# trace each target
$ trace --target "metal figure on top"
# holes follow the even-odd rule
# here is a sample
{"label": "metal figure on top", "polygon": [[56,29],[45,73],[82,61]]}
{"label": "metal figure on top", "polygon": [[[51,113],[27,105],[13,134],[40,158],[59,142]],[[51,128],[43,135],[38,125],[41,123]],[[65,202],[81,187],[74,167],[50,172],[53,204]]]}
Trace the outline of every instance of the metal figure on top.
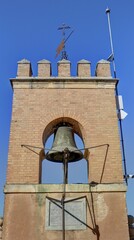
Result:
{"label": "metal figure on top", "polygon": [[67,53],[65,49],[65,44],[71,35],[74,31],[73,29],[67,38],[64,36],[66,36],[66,32],[65,31],[71,28],[71,27],[65,24],[61,24],[63,25],[61,26],[57,29],[62,31],[62,40],[58,47],[57,46],[56,53],[56,58],[60,53],[62,50],[61,56],[61,60],[64,59],[66,59],[67,61],[68,57]]}

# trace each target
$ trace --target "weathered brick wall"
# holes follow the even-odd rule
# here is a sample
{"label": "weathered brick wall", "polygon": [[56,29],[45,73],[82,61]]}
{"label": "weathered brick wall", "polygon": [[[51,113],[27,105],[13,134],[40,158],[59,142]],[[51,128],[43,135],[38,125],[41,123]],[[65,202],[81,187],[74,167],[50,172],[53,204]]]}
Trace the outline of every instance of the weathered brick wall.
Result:
{"label": "weathered brick wall", "polygon": [[44,60],[39,61],[38,64],[38,77],[44,77],[44,74],[47,78],[48,77],[51,75],[51,63],[47,60],[44,59]]}
{"label": "weathered brick wall", "polygon": [[[121,158],[118,125],[115,100],[115,83],[110,84],[112,80],[109,76],[109,66],[108,62],[99,62],[97,66],[99,76],[102,75],[100,72],[102,67],[102,74],[105,69],[106,73],[103,81],[97,77],[93,79],[89,77],[89,80],[84,81],[75,77],[70,79],[68,75],[70,71],[70,63],[65,60],[58,63],[59,75],[62,76],[67,77],[64,82],[58,77],[54,79],[52,77],[45,79],[39,84],[39,79],[30,78],[22,79],[18,77],[17,82],[13,81],[14,91],[13,109],[10,140],[7,179],[7,183],[39,183],[40,175],[40,165],[39,156],[31,152],[27,149],[21,146],[22,144],[43,147],[42,137],[44,130],[49,123],[53,121],[58,122],[57,118],[66,118],[75,119],[81,127],[82,137],[86,148],[105,144],[105,146],[95,148],[90,150],[89,163],[89,181],[102,182],[122,182],[123,178]],[[84,75],[85,65],[86,67],[86,77],[87,75],[87,67],[88,63],[83,62],[83,64],[79,62],[79,73]],[[50,70],[49,62],[44,62],[38,64],[45,68],[48,76],[48,68]],[[42,67],[39,71],[39,75],[43,73]],[[19,68],[24,71],[23,67],[19,64]],[[107,143],[109,146],[107,153]],[[21,72],[19,76],[23,76]]]}
{"label": "weathered brick wall", "polygon": [[90,77],[91,75],[90,62],[86,60],[82,60],[78,62],[77,67],[77,75],[80,77],[84,77],[82,76],[86,77]]}
{"label": "weathered brick wall", "polygon": [[[42,185],[39,192],[36,192],[36,186],[31,186],[28,193],[26,190],[26,186],[23,186],[23,189],[19,190],[19,186],[15,188],[16,192],[10,192],[10,194],[7,194],[6,200],[5,211],[5,226],[3,238],[5,240],[17,240],[19,239],[24,240],[28,239],[39,240],[37,239],[44,240],[42,239],[62,240],[62,230],[46,230],[46,197],[49,197],[61,200],[61,194],[62,187],[61,185],[55,186],[56,185],[48,186]],[[120,191],[121,192],[105,192],[103,187],[103,192],[95,192],[92,188],[93,192],[88,191],[84,191],[84,187],[79,185],[81,192],[74,191],[70,189],[66,194],[66,199],[72,199],[84,196],[86,197],[86,204],[87,202],[86,213],[87,221],[85,222],[87,226],[85,230],[67,230],[65,234],[65,240],[73,240],[75,239],[80,240],[86,240],[90,239],[97,240],[129,240],[128,232],[127,219],[125,200],[125,193]],[[50,189],[54,188],[55,192],[50,190]],[[26,191],[26,193],[22,193],[21,190]],[[34,191],[31,194],[31,188]],[[93,233],[94,230],[97,233]],[[42,192],[45,190],[47,192]]]}
{"label": "weathered brick wall", "polygon": [[63,59],[63,60],[58,62],[58,76],[61,77],[70,77],[71,74],[70,69],[70,63],[71,65],[70,61]]}
{"label": "weathered brick wall", "polygon": [[43,147],[42,136],[45,128],[52,120],[66,116],[64,117],[72,118],[78,121],[83,126],[83,140],[86,147],[90,147],[105,144],[109,144],[109,149],[106,161],[105,162],[106,150],[106,146],[90,150],[89,165],[89,170],[90,172],[89,177],[90,181],[95,181],[100,182],[102,171],[104,166],[103,182],[121,182],[123,174],[122,172],[120,150],[117,122],[115,103],[114,89],[15,89],[14,94],[14,102],[10,141],[8,170],[7,179],[7,183],[17,183],[21,182],[38,183],[39,179],[39,156],[20,146],[23,144]]}

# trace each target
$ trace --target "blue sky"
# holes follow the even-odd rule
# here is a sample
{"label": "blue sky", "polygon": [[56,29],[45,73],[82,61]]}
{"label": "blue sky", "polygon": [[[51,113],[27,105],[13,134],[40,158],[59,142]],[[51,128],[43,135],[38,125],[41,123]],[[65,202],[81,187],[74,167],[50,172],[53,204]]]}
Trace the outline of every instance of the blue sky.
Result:
{"label": "blue sky", "polygon": [[[17,65],[17,61],[25,58],[31,61],[33,70],[33,75],[37,76],[37,62],[42,59],[49,59],[52,63],[53,71],[53,75],[57,75],[57,62],[59,58],[55,59],[56,49],[61,40],[61,34],[57,29],[62,23],[66,23],[75,30],[66,45],[66,49],[70,60],[72,64],[72,75],[76,75],[76,62],[84,58],[91,61],[92,71],[92,75],[94,75],[96,63],[101,59],[107,59],[111,52],[109,39],[107,19],[105,11],[108,5],[111,10],[111,20],[117,76],[120,80],[119,87],[119,93],[123,95],[125,111],[129,113],[127,117],[123,122],[123,128],[126,156],[128,173],[134,174],[134,159],[133,161],[134,149],[133,143],[134,137],[134,109],[133,105],[134,101],[134,81],[133,77],[134,53],[134,30],[133,26],[134,20],[134,16],[133,12],[134,6],[134,0],[128,0],[78,0],[25,0],[21,1],[17,0],[1,0],[0,3],[0,164],[0,215],[3,215],[3,189],[6,179],[6,172],[8,152],[8,147],[10,128],[12,105],[12,90],[9,79],[16,76]],[[134,180],[129,180],[127,199],[128,213],[134,216]]]}

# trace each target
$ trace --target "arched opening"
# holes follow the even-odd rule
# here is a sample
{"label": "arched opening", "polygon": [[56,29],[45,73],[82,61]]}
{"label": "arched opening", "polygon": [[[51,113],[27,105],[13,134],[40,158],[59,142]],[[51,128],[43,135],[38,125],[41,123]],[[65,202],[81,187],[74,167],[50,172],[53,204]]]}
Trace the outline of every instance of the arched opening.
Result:
{"label": "arched opening", "polygon": [[[63,182],[63,164],[61,163],[56,163],[49,161],[46,159],[45,158],[42,162],[42,178],[41,183],[50,184],[62,184]],[[54,138],[54,134],[52,134],[47,140],[45,144],[45,153],[49,151],[46,149],[51,149],[53,142]]]}
{"label": "arched opening", "polygon": [[[41,183],[49,184],[62,184],[64,181],[64,176],[63,163],[61,162],[52,162],[45,159],[42,162],[41,177],[42,175]],[[84,158],[80,160],[75,162],[69,162],[68,167],[68,182],[69,184],[74,183],[88,183],[88,173],[87,162]],[[54,139],[54,129],[57,124],[61,124],[62,126],[63,119],[58,119],[58,123],[56,118],[55,122],[54,123],[54,121],[49,124],[46,128],[43,135],[43,140],[45,148],[45,154],[50,148],[51,150]],[[71,119],[71,120],[66,118],[66,122],[70,124],[70,121],[74,133],[74,137],[77,148],[78,149],[84,149],[84,142],[83,142],[81,130],[79,125],[76,121]],[[83,150],[81,151],[84,152]]]}
{"label": "arched opening", "polygon": [[[87,162],[84,158],[79,161],[70,163],[68,167],[68,182],[69,184],[78,183],[88,183],[88,169]],[[78,149],[84,149],[84,144],[81,138],[76,134],[74,134],[75,141]],[[84,153],[84,150],[81,151]]]}

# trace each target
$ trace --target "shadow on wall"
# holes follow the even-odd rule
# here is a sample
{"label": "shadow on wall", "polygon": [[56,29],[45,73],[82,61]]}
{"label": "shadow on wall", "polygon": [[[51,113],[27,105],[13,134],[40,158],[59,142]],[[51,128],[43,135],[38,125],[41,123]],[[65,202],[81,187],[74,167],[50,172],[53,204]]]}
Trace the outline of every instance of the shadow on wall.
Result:
{"label": "shadow on wall", "polygon": [[134,240],[134,216],[130,215],[128,215],[128,224],[129,228],[130,240]]}

